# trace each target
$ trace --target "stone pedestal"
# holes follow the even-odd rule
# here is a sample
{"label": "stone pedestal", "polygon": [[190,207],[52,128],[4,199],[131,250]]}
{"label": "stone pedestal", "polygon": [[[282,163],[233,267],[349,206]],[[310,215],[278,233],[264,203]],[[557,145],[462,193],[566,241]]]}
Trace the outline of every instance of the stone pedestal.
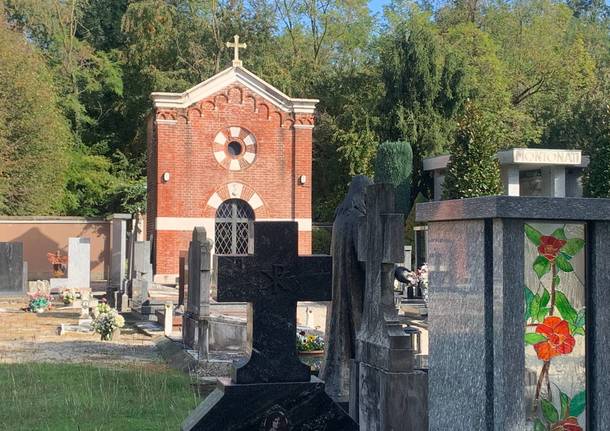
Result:
{"label": "stone pedestal", "polygon": [[[324,431],[357,431],[358,427],[341,408],[326,395],[323,382],[313,376],[309,382],[249,384],[235,384],[224,378],[220,378],[217,389],[182,423],[181,431],[228,430],[235,431],[270,430],[274,429]],[[273,428],[272,422],[275,418],[279,418],[279,428]]]}
{"label": "stone pedestal", "polygon": [[[430,430],[501,430],[522,431],[533,427],[525,422],[531,414],[533,397],[526,400],[527,387],[536,387],[536,375],[532,384],[526,380],[526,360],[538,361],[539,369],[559,363],[559,368],[550,368],[553,380],[562,375],[586,390],[586,403],[571,420],[578,420],[583,429],[600,431],[610,429],[610,373],[607,359],[610,355],[610,297],[607,293],[610,277],[610,199],[520,197],[498,196],[421,204],[417,205],[417,222],[428,222],[429,294],[429,386]],[[552,320],[561,321],[566,329],[573,307],[564,299],[559,308],[555,307],[564,296],[559,295],[575,274],[577,252],[585,253],[586,277],[582,277],[585,304],[574,305],[587,314],[579,335],[574,325],[564,337],[587,349],[581,352],[586,373],[576,375],[575,368],[563,367],[575,352],[573,343],[549,359],[533,350],[545,347],[546,337],[530,344],[523,334],[542,334],[533,330]],[[546,413],[535,417],[540,423],[537,429],[566,429],[559,421],[568,419],[558,406],[566,400],[554,395],[545,405]],[[546,296],[550,290],[550,300],[532,316],[532,305],[526,306],[526,277],[534,266],[540,275],[533,274],[532,290]],[[580,225],[586,236],[575,245],[565,226],[571,223]],[[547,382],[538,385],[542,391],[560,391],[559,387],[547,374]],[[532,228],[533,223],[547,224],[555,231],[542,233]],[[550,241],[552,247],[543,246]]]}
{"label": "stone pedestal", "polygon": [[[377,184],[367,187],[366,202],[367,212],[359,226],[358,257],[366,266],[365,307],[361,326],[357,334],[356,357],[352,370],[352,386],[350,390],[350,415],[358,418],[361,429],[369,431],[416,431],[427,429],[426,400],[425,393],[416,394],[427,386],[427,374],[416,369],[416,346],[417,330],[407,334],[399,322],[393,296],[394,264],[403,260],[403,215],[394,213],[394,190],[391,184]],[[401,408],[407,402],[414,407],[409,409]]]}

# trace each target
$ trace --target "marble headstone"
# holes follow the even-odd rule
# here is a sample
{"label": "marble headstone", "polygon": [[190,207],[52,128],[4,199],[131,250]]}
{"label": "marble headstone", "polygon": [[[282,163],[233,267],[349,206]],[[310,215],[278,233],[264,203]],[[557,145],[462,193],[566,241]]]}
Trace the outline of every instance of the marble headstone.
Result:
{"label": "marble headstone", "polygon": [[394,302],[393,288],[395,263],[403,262],[404,220],[402,214],[395,213],[395,193],[392,184],[374,184],[366,188],[366,216],[362,216],[359,228],[358,257],[365,265],[366,281],[364,299],[365,306],[361,324],[356,337],[356,357],[352,370],[352,389],[350,393],[350,415],[358,418],[361,429],[369,431],[417,431],[427,429],[427,373],[416,369],[416,333],[407,334],[399,323]]}
{"label": "marble headstone", "polygon": [[23,244],[20,242],[12,242],[8,243],[0,243],[0,295],[21,295],[26,293],[24,286],[24,273],[23,250]]}
{"label": "marble headstone", "polygon": [[90,238],[69,238],[68,249],[68,254],[69,258],[68,263],[68,287],[78,289],[90,289],[90,268],[91,264],[90,251]]}
{"label": "marble headstone", "polygon": [[249,322],[253,339],[250,357],[234,366],[231,379],[219,379],[218,386],[182,424],[182,430],[202,430],[222,429],[236,431],[271,429],[274,420],[286,429],[303,430],[333,430],[356,431],[358,425],[325,393],[323,382],[311,376],[309,367],[299,361],[296,350],[296,301],[328,301],[331,296],[331,258],[327,256],[297,256],[298,228],[297,222],[254,222],[254,256],[216,256],[217,293],[219,302],[245,301],[249,303]]}

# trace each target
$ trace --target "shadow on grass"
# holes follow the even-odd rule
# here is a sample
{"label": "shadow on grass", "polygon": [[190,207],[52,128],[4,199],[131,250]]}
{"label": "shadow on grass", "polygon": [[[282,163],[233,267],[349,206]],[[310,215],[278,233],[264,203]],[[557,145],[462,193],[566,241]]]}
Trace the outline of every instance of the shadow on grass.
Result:
{"label": "shadow on grass", "polygon": [[0,365],[0,416],[0,429],[16,431],[35,430],[70,431],[96,431],[100,430],[125,431],[153,431],[177,430],[190,411],[198,405],[200,399],[191,386],[191,380],[187,375],[167,369],[152,371],[143,368],[117,369],[100,367],[84,364],[61,364],[27,363],[26,364]]}

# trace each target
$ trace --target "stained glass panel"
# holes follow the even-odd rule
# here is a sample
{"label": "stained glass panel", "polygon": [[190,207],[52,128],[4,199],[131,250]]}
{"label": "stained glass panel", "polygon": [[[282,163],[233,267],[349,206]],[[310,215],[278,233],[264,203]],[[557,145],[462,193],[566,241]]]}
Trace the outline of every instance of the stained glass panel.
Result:
{"label": "stained glass panel", "polygon": [[533,223],[525,225],[525,362],[526,369],[525,392],[528,430],[540,431],[557,430],[581,431],[586,429],[586,379],[585,344],[586,322],[585,295],[585,230],[583,224],[566,224]]}

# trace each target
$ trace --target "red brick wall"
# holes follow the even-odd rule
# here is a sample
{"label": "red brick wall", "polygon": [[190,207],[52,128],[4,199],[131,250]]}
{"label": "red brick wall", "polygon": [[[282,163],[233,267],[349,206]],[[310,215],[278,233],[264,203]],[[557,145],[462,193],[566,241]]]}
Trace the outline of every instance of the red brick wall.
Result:
{"label": "red brick wall", "polygon": [[[156,274],[178,274],[179,250],[187,248],[192,231],[158,230],[155,221],[157,217],[179,217],[214,218],[216,209],[208,205],[208,200],[216,191],[223,200],[230,198],[225,184],[235,182],[243,184],[242,199],[247,200],[254,193],[258,194],[263,203],[262,207],[255,209],[256,219],[311,219],[311,181],[313,116],[284,112],[240,84],[233,85],[198,102],[185,109],[171,110],[158,108],[154,113],[154,125],[149,128],[148,161],[148,230],[155,235]],[[256,138],[256,158],[251,165],[240,171],[231,171],[221,165],[213,156],[214,138],[218,132],[230,126],[237,126],[249,130]],[[299,253],[306,254],[311,253],[311,232],[299,232]],[[169,172],[170,178],[166,184],[161,179],[164,172]],[[298,178],[303,175],[307,178],[304,185],[298,184]]]}

